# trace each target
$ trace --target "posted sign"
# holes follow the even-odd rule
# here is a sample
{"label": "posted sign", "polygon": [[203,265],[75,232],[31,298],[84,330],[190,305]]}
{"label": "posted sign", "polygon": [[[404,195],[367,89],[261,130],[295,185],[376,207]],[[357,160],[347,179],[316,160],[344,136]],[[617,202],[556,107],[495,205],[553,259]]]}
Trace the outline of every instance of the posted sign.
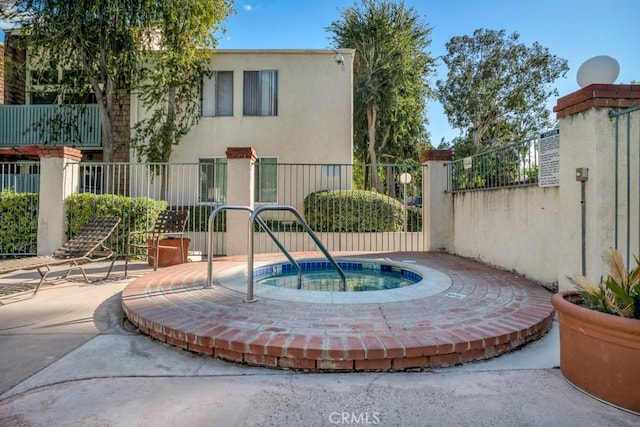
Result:
{"label": "posted sign", "polygon": [[551,131],[540,134],[539,147],[538,180],[538,185],[541,187],[559,186],[560,146],[560,133],[558,128]]}

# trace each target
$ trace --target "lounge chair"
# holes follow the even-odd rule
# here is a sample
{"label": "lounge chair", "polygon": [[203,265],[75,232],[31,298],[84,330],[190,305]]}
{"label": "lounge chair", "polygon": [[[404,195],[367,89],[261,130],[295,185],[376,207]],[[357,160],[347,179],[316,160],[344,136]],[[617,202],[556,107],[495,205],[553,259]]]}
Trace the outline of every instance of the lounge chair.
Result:
{"label": "lounge chair", "polygon": [[[158,267],[160,249],[167,250],[180,250],[180,260],[184,259],[183,246],[184,232],[189,216],[189,211],[184,210],[180,211],[165,210],[160,213],[152,230],[150,231],[133,231],[129,233],[127,241],[127,251],[125,259],[125,277],[127,276],[128,266],[130,256],[133,255],[132,250],[139,249],[146,249],[148,259],[153,259],[154,272]],[[163,245],[163,239],[168,238],[175,238],[180,240],[179,245],[175,246]],[[145,243],[136,243],[132,242],[132,237],[145,235]]]}
{"label": "lounge chair", "polygon": [[117,254],[105,246],[104,242],[114,231],[120,221],[120,217],[94,217],[71,239],[64,244],[50,256],[38,256],[12,260],[0,261],[0,275],[23,270],[37,270],[41,278],[33,293],[35,295],[50,272],[67,270],[67,277],[72,269],[77,268],[81,271],[86,282],[90,284],[83,266],[84,264],[112,259],[105,279],[109,277]]}

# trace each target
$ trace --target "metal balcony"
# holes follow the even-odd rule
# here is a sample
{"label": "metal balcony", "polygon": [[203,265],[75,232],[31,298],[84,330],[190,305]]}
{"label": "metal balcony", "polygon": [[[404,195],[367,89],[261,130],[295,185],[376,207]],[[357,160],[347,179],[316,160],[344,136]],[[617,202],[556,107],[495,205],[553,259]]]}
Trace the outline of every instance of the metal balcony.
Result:
{"label": "metal balcony", "polygon": [[5,148],[37,145],[41,146],[50,145],[58,146],[62,145],[80,148],[101,148],[101,128],[99,112],[97,103],[88,105],[0,105],[0,148]]}

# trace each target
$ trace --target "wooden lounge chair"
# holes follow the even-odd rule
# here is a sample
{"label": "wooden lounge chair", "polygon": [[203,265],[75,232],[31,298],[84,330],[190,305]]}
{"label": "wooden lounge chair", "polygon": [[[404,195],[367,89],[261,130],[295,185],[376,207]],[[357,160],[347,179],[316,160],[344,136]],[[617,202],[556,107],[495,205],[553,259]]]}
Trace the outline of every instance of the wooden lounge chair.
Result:
{"label": "wooden lounge chair", "polygon": [[[184,232],[189,216],[189,210],[177,211],[165,210],[160,213],[152,230],[150,231],[133,231],[129,233],[127,241],[127,251],[125,259],[125,277],[127,276],[128,266],[130,256],[133,255],[132,250],[139,249],[145,249],[149,259],[153,259],[154,271],[158,268],[159,253],[160,249],[167,250],[180,250],[180,260],[184,259],[183,246]],[[162,243],[164,238],[175,238],[180,240],[179,245],[175,246],[170,246]],[[132,237],[139,235],[145,235],[145,243],[136,243],[132,242]]]}
{"label": "wooden lounge chair", "polygon": [[80,269],[86,282],[90,284],[83,266],[84,264],[111,259],[111,263],[105,279],[109,277],[117,254],[105,246],[104,242],[114,231],[120,221],[120,217],[94,217],[71,239],[64,244],[50,256],[38,256],[12,260],[0,261],[0,275],[23,270],[37,270],[41,278],[33,293],[35,295],[50,272],[67,270],[67,276],[74,267]]}

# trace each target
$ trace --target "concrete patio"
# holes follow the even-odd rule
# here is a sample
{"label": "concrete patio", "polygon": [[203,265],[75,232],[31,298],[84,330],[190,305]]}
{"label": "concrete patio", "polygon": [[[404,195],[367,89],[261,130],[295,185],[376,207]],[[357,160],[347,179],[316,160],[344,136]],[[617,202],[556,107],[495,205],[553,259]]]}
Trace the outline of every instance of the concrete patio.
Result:
{"label": "concrete patio", "polygon": [[[127,284],[151,271],[145,264],[136,264],[129,278],[123,278],[123,263],[118,262],[110,280],[87,284],[75,276],[43,287],[35,298],[9,291],[18,282],[34,283],[38,274],[24,273],[0,278],[0,361],[0,425],[22,426],[55,425],[214,425],[237,426],[251,425],[306,426],[344,425],[420,426],[431,425],[627,426],[638,425],[639,417],[604,404],[583,394],[564,381],[559,370],[558,336],[555,321],[547,336],[519,350],[493,359],[447,368],[417,370],[413,372],[304,373],[246,366],[197,355],[171,347],[140,334],[125,320],[119,295]],[[97,279],[103,274],[104,265],[88,268],[89,275]]]}

